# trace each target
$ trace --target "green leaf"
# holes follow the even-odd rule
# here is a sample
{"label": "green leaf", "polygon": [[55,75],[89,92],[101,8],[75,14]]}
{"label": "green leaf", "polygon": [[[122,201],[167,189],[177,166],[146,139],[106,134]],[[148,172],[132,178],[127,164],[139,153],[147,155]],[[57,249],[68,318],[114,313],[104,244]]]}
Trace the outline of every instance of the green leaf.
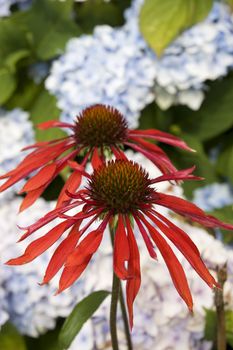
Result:
{"label": "green leaf", "polygon": [[220,82],[218,81],[212,84],[211,85],[203,104],[199,110],[194,112],[186,109],[182,114],[182,109],[180,109],[180,115],[177,119],[180,126],[184,132],[188,133],[201,140],[207,140],[222,133],[227,130],[233,126],[233,76],[229,76],[231,77],[226,78]]}
{"label": "green leaf", "polygon": [[0,58],[1,64],[8,65],[9,63],[10,69],[14,63],[14,65],[23,57],[29,52],[29,44],[27,39],[25,35],[24,29],[17,24],[16,17],[13,13],[13,15],[7,18],[0,20]]}
{"label": "green leaf", "polygon": [[56,105],[56,101],[55,97],[49,94],[47,90],[42,90],[42,92],[40,93],[32,106],[30,111],[31,119],[36,129],[36,139],[39,141],[44,141],[66,136],[67,134],[58,128],[53,128],[46,130],[39,130],[36,128],[37,124],[50,120],[58,120],[60,115],[60,111]]}
{"label": "green leaf", "polygon": [[80,331],[85,322],[91,317],[101,304],[104,300],[110,293],[106,291],[96,291],[91,294],[76,305],[69,317],[66,320],[63,326],[59,337],[61,345],[66,349],[69,347],[75,337]]}
{"label": "green leaf", "polygon": [[216,336],[217,326],[217,319],[216,312],[212,310],[207,309],[205,310],[206,314],[206,320],[205,327],[204,336],[206,340],[214,341]]}
{"label": "green leaf", "polygon": [[14,74],[11,73],[8,69],[3,67],[4,68],[0,68],[0,104],[2,104],[6,102],[12,94],[14,91],[16,87],[16,80]]}
{"label": "green leaf", "polygon": [[[204,332],[206,341],[207,340],[213,341],[216,339],[217,327],[217,316],[215,311],[206,309],[206,317],[205,332]],[[232,346],[233,346],[233,311],[227,310],[225,313],[226,335],[227,343]]]}
{"label": "green leaf", "polygon": [[61,0],[35,0],[30,10],[15,14],[15,22],[22,28],[24,28],[31,46],[31,48],[36,54],[39,59],[46,60],[53,58],[53,57],[62,53],[66,43],[71,37],[79,35],[80,33],[79,27],[73,22],[72,17],[73,0],[59,1]]}
{"label": "green leaf", "polygon": [[[233,224],[233,205],[228,205],[230,206],[225,206],[221,208],[217,209],[214,210],[208,213],[208,214],[212,215],[216,217],[220,220],[227,223]],[[233,243],[233,233],[230,231],[221,229],[223,241],[228,244],[229,244]]]}
{"label": "green leaf", "polygon": [[207,16],[213,4],[213,0],[162,0],[145,0],[140,13],[140,29],[145,39],[154,51],[160,56],[166,47],[185,29],[202,20]]}
{"label": "green leaf", "polygon": [[26,350],[26,346],[24,340],[24,339],[18,332],[14,326],[9,323],[7,323],[1,328],[0,335],[0,349],[5,350]]}
{"label": "green leaf", "polygon": [[181,138],[192,148],[197,151],[194,153],[185,151],[178,149],[173,148],[168,150],[169,154],[171,157],[174,163],[179,169],[191,167],[194,165],[196,166],[195,174],[206,179],[202,181],[184,181],[183,186],[185,195],[189,198],[191,198],[194,190],[202,186],[205,186],[210,183],[217,181],[217,177],[215,173],[214,166],[210,162],[204,150],[202,143],[192,136],[185,134],[177,135]]}
{"label": "green leaf", "polygon": [[76,12],[77,21],[79,25],[85,33],[91,33],[95,27],[95,26],[105,24],[109,25],[113,27],[120,26],[124,24],[123,9],[130,6],[130,0],[124,0],[124,5],[120,3],[115,3],[112,1],[108,3],[101,0],[93,0],[91,1],[87,1],[81,4],[77,4],[77,14]]}
{"label": "green leaf", "polygon": [[232,183],[233,183],[233,145],[228,146],[230,147],[225,148],[223,152],[220,155],[218,159],[217,166],[217,170],[221,175],[226,176],[227,176]]}

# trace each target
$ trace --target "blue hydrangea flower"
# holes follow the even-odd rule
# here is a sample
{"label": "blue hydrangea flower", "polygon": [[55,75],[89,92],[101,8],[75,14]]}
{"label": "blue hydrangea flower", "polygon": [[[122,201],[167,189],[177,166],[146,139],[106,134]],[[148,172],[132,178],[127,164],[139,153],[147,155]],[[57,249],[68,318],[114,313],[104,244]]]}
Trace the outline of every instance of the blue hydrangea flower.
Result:
{"label": "blue hydrangea flower", "polygon": [[215,183],[210,185],[196,189],[194,192],[194,198],[193,200],[196,205],[200,207],[205,211],[211,211],[215,209],[221,208],[225,206],[233,204],[233,189],[229,184],[225,183],[219,184],[221,183]]}
{"label": "blue hydrangea flower", "polygon": [[65,53],[53,63],[50,75],[47,80],[46,85],[49,91],[56,95],[58,102],[58,106],[63,110],[62,119],[68,122],[87,105],[98,103],[104,103],[113,105],[119,109],[128,119],[130,127],[137,127],[141,110],[148,104],[155,100],[164,109],[175,103],[185,104],[194,109],[198,109],[204,97],[205,84],[206,80],[214,80],[227,74],[228,70],[233,66],[233,19],[227,8],[223,5],[216,2],[210,14],[206,20],[183,33],[180,37],[166,49],[162,58],[158,59],[154,52],[150,49],[139,31],[138,20],[139,11],[143,0],[134,0],[131,7],[125,13],[126,24],[122,27],[114,29],[109,26],[96,26],[93,35],[84,35],[68,42]]}

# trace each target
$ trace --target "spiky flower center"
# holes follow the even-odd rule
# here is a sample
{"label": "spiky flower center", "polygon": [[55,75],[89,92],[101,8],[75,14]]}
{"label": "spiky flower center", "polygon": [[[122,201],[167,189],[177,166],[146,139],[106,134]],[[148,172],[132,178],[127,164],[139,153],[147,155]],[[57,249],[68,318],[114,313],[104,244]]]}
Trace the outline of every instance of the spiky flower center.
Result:
{"label": "spiky flower center", "polygon": [[126,138],[127,134],[127,123],[125,119],[121,113],[116,109],[112,107],[99,104],[86,108],[77,118],[75,133],[78,144],[81,144],[85,146],[90,146],[94,147],[107,146],[115,144],[119,144],[123,142]]}
{"label": "spiky flower center", "polygon": [[114,213],[124,213],[131,212],[136,209],[139,209],[147,203],[151,203],[151,195],[154,191],[154,189],[150,187],[150,180],[147,172],[141,168],[138,164],[131,161],[121,160],[116,161],[112,161],[94,171],[89,184],[90,197],[101,207],[103,207],[107,210],[113,210]]}

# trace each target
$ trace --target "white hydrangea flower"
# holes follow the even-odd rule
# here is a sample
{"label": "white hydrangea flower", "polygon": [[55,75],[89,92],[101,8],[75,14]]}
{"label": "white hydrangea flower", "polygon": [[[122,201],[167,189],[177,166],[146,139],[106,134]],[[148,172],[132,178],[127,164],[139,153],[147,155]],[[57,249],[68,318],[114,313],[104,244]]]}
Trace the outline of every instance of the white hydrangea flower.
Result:
{"label": "white hydrangea flower", "polygon": [[199,188],[194,191],[194,196],[193,200],[196,205],[200,207],[204,210],[207,211],[211,211],[215,209],[221,208],[225,206],[233,204],[233,190],[231,186],[229,184],[225,183],[213,183],[213,184],[203,187]]}
{"label": "white hydrangea flower", "polygon": [[205,84],[206,80],[214,80],[227,74],[228,70],[233,66],[233,20],[228,10],[224,5],[217,3],[206,20],[183,33],[179,38],[166,49],[162,58],[158,59],[152,50],[148,47],[139,30],[138,17],[143,0],[134,0],[130,9],[125,12],[126,24],[120,28],[113,28],[104,25],[95,27],[93,35],[84,35],[78,38],[71,39],[67,44],[65,53],[53,63],[51,73],[46,82],[46,88],[58,98],[58,105],[63,111],[62,120],[69,121],[76,116],[85,106],[97,103],[103,103],[113,105],[125,115],[129,122],[130,127],[137,127],[141,110],[155,99],[163,110],[177,103],[188,105],[192,109],[198,109],[204,97]]}

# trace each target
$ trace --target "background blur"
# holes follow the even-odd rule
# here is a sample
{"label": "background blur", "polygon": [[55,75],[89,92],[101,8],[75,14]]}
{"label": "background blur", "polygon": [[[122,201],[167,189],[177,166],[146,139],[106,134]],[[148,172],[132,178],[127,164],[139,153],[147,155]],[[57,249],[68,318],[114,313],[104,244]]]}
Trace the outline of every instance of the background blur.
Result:
{"label": "background blur", "polygon": [[[155,128],[172,133],[184,139],[197,153],[191,154],[162,145],[179,169],[197,165],[195,173],[206,178],[201,182],[187,182],[180,193],[222,220],[233,223],[233,28],[232,0],[221,1],[207,0],[191,0],[188,5],[186,0],[85,0],[0,0],[0,174],[12,169],[22,157],[20,149],[35,141],[62,137],[63,132],[55,129],[41,132],[34,127],[39,123],[50,119],[73,120],[82,109],[92,104],[103,103],[115,106],[124,114],[130,127],[145,129]],[[53,248],[29,266],[10,268],[2,265],[7,259],[18,254],[19,247],[15,245],[18,234],[17,223],[24,227],[52,208],[67,174],[63,174],[54,180],[42,199],[25,214],[16,216],[20,200],[17,194],[17,187],[0,196],[0,350],[62,350],[58,340],[59,330],[75,304],[94,289],[108,289],[108,271],[111,266],[111,254],[107,244],[80,281],[68,291],[57,297],[53,296],[57,281],[45,287],[38,286]],[[215,349],[215,328],[216,322],[213,295],[187,265],[188,273],[196,305],[195,317],[190,317],[185,307],[176,294],[162,261],[155,265],[142,249],[143,286],[136,303],[136,317],[133,338],[136,350],[166,350],[170,349],[189,350]],[[228,261],[228,279],[224,288],[226,309],[228,349],[233,349],[233,234],[222,231],[209,232],[179,221],[180,226],[184,225],[200,249],[206,263],[213,272]],[[83,329],[69,350],[110,349],[108,323],[108,299]],[[150,171],[151,165],[143,157],[129,153],[129,157],[139,162]],[[164,191],[175,193],[179,189],[172,189],[168,183]],[[100,270],[103,275],[100,282],[98,276]],[[120,350],[124,350],[124,340]]]}

